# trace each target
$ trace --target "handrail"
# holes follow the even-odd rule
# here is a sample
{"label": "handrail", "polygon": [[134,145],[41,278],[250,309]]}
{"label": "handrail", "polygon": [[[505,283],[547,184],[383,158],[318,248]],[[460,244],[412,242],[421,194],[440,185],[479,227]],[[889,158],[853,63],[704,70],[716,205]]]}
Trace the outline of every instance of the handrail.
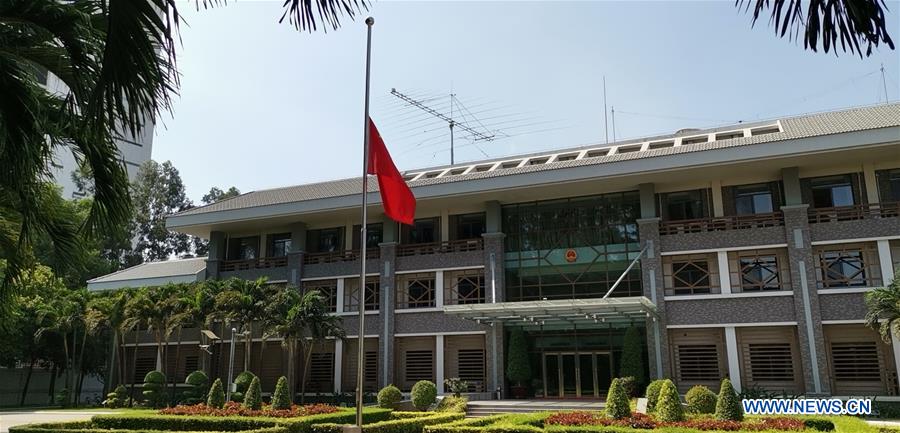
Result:
{"label": "handrail", "polygon": [[444,253],[478,251],[483,249],[483,238],[473,238],[471,239],[465,239],[430,243],[404,244],[397,246],[396,253],[398,257]]}
{"label": "handrail", "polygon": [[281,267],[287,266],[287,256],[281,256],[279,257],[267,257],[252,259],[223,260],[220,266],[220,271],[233,271],[255,269],[263,269]]}
{"label": "handrail", "polygon": [[[306,264],[320,264],[346,262],[351,261],[355,261],[359,259],[360,253],[360,249],[352,249],[354,250],[332,251],[326,252],[308,253],[304,254],[303,263]],[[380,257],[380,248],[366,248],[366,255],[367,259],[376,259]]]}
{"label": "handrail", "polygon": [[885,203],[860,204],[847,206],[820,208],[810,208],[808,214],[810,223],[815,223],[845,221],[868,219],[874,219],[896,217],[900,216],[900,202],[889,202]]}
{"label": "handrail", "polygon": [[664,235],[675,234],[708,232],[739,229],[770,227],[780,226],[784,225],[783,213],[779,211],[774,212],[744,215],[739,215],[683,220],[664,221],[660,223],[660,234]]}

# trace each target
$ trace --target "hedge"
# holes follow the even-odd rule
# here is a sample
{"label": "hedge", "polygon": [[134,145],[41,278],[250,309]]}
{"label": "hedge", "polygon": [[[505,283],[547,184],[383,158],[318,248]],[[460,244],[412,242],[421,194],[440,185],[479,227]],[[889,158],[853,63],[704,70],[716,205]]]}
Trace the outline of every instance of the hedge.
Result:
{"label": "hedge", "polygon": [[[297,419],[284,419],[278,422],[288,427],[289,433],[309,433],[313,432],[313,426],[323,424],[336,424],[340,425],[353,424],[356,422],[356,414],[355,409],[326,414],[313,415]],[[385,422],[390,419],[391,409],[376,408],[364,408],[363,413],[363,420],[364,424],[375,424],[381,422]]]}
{"label": "hedge", "polygon": [[[461,413],[442,413],[438,414],[430,414],[427,416],[402,418],[368,424],[363,425],[362,429],[363,433],[423,433],[424,426],[447,423],[463,419],[465,415]],[[341,423],[316,424],[312,428],[312,433],[340,433],[342,427]]]}
{"label": "hedge", "polygon": [[[89,421],[76,421],[72,422],[31,424],[27,425],[15,426],[9,428],[10,433],[109,433],[112,431],[101,427]],[[255,428],[244,430],[237,430],[243,433],[287,433],[288,429],[284,426],[275,426],[260,428]],[[163,433],[156,425],[150,427],[144,427],[132,429],[117,429],[114,433]],[[188,433],[182,432],[166,430],[165,433]]]}
{"label": "hedge", "polygon": [[423,430],[424,433],[478,433],[482,432],[484,427],[501,421],[510,415],[504,414],[499,414],[476,418],[468,418],[453,422],[444,424],[426,426]]}

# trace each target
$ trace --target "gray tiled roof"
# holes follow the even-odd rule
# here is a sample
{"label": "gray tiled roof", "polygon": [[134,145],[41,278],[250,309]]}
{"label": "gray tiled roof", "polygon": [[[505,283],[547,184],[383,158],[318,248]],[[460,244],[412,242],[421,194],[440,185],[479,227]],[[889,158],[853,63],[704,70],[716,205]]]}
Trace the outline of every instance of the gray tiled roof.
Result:
{"label": "gray tiled roof", "polygon": [[[883,105],[807,115],[751,124],[743,124],[678,134],[623,141],[607,145],[562,149],[529,156],[546,155],[595,148],[606,148],[650,141],[658,141],[680,137],[700,135],[731,130],[740,130],[767,125],[780,125],[781,131],[771,133],[656,149],[563,161],[541,164],[448,176],[425,178],[408,182],[415,192],[416,187],[473,180],[590,165],[610,164],[621,161],[703,151],[850,132],[900,126],[900,103]],[[236,197],[209,205],[188,210],[175,215],[182,216],[193,215],[279,204],[346,196],[357,194],[361,185],[361,178],[352,178],[249,192]],[[505,158],[459,164],[451,167],[465,167],[493,162],[514,160],[518,157]],[[451,168],[446,166],[424,170],[409,170],[404,173],[415,173]],[[377,182],[369,182],[369,192],[378,191]]]}
{"label": "gray tiled roof", "polygon": [[199,258],[181,259],[153,262],[147,262],[112,273],[89,280],[88,283],[101,283],[159,278],[196,275],[206,267],[206,257],[197,257]]}

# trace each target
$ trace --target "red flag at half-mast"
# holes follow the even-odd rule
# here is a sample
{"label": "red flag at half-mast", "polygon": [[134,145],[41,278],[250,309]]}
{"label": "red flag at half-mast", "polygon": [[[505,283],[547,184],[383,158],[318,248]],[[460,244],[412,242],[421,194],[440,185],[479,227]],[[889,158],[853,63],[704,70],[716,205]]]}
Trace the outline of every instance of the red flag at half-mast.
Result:
{"label": "red flag at half-mast", "polygon": [[385,214],[393,220],[409,225],[413,225],[416,202],[413,194],[395,165],[373,121],[369,117],[369,156],[367,173],[377,176],[381,196]]}

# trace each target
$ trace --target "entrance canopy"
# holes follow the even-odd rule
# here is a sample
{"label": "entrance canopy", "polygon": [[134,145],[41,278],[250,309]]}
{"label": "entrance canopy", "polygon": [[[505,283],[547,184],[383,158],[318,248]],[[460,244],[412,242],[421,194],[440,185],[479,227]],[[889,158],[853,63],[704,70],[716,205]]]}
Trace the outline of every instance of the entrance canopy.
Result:
{"label": "entrance canopy", "polygon": [[548,300],[513,302],[455,305],[444,306],[443,311],[447,314],[482,323],[500,322],[506,326],[519,326],[538,325],[557,328],[564,327],[588,327],[601,324],[626,324],[648,320],[657,320],[656,306],[648,298],[641,296],[629,297]]}

